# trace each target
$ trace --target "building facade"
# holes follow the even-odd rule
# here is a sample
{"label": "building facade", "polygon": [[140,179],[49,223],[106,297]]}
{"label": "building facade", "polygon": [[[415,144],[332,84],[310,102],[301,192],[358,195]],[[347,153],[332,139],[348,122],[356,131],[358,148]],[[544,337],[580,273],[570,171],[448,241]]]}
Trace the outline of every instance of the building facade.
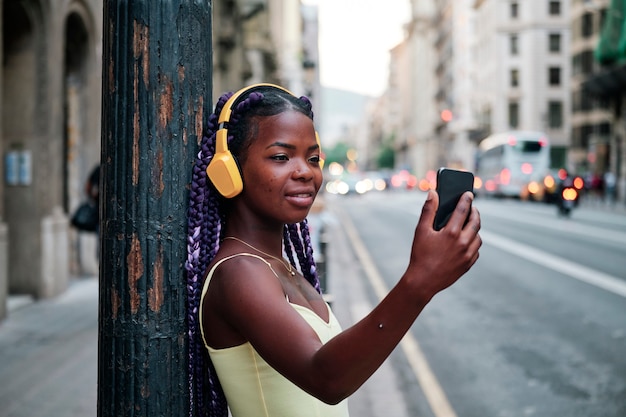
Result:
{"label": "building facade", "polygon": [[606,188],[614,187],[612,199],[626,203],[626,124],[624,99],[626,88],[626,32],[624,3],[616,0],[546,0],[538,2],[515,0],[427,1],[410,0],[413,16],[407,21],[404,41],[390,50],[389,81],[386,91],[375,106],[377,118],[369,114],[371,150],[379,146],[382,138],[393,137],[396,154],[396,169],[407,168],[420,177],[442,165],[473,169],[474,147],[489,134],[511,130],[543,130],[551,140],[551,168],[564,168],[581,176],[605,178]]}
{"label": "building facade", "polygon": [[[70,273],[82,274],[79,266],[82,254],[77,248],[82,237],[69,227],[68,214],[84,199],[84,184],[90,170],[100,161],[100,127],[102,24],[102,1],[63,0],[52,2],[36,0],[3,0],[2,7],[3,66],[1,70],[2,110],[0,148],[3,177],[0,186],[0,319],[6,314],[6,297],[8,293],[28,294],[36,298],[53,296],[65,290]],[[95,237],[89,236],[93,250],[90,254],[94,259]]]}
{"label": "building facade", "polygon": [[474,3],[476,23],[475,59],[473,66],[476,81],[473,91],[473,106],[480,129],[485,134],[513,130],[532,130],[545,132],[550,139],[553,151],[552,164],[557,167],[565,167],[573,165],[566,155],[570,145],[571,124],[570,119],[571,110],[570,18],[570,0],[543,1],[538,4],[512,0],[479,0]]}
{"label": "building facade", "polygon": [[593,36],[597,41],[593,50],[593,61],[588,53],[590,69],[580,84],[581,103],[586,103],[587,123],[579,129],[576,143],[582,155],[587,155],[585,160],[589,172],[598,177],[603,178],[602,191],[611,201],[616,201],[620,204],[626,204],[626,80],[626,30],[623,26],[626,22],[626,4],[621,1],[588,0],[582,3],[583,16],[590,16],[587,20],[591,21]]}
{"label": "building facade", "polygon": [[[2,15],[3,64],[1,68],[0,171],[4,175],[0,185],[0,321],[7,315],[7,299],[10,294],[23,294],[38,299],[57,295],[65,290],[72,276],[93,275],[98,273],[97,234],[79,232],[70,226],[69,218],[78,205],[86,199],[85,184],[91,170],[100,163],[102,95],[102,43],[103,1],[97,0],[0,0]],[[285,86],[296,94],[317,93],[319,89],[317,45],[317,14],[315,8],[302,9],[300,0],[279,1],[217,0],[212,2],[213,24],[213,85],[214,101],[222,92],[237,90],[252,82],[271,82]]]}

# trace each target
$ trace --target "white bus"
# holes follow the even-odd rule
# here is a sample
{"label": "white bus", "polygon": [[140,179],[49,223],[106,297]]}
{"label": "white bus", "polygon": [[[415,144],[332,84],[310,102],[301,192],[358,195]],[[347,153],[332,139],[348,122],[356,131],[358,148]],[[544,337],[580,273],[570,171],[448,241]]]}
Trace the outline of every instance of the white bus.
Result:
{"label": "white bus", "polygon": [[534,131],[511,131],[491,135],[481,141],[478,147],[478,152],[476,174],[482,182],[482,187],[476,191],[480,194],[491,195],[505,197],[520,197],[527,184],[531,181],[544,178],[550,167],[550,145],[548,137],[545,133]]}

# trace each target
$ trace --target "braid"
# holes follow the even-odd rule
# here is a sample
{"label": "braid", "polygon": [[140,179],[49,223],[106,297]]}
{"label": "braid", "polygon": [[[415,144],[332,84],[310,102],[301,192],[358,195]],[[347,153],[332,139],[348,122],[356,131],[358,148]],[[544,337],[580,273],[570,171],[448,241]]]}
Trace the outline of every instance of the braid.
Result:
{"label": "braid", "polygon": [[[198,318],[203,280],[207,267],[215,255],[219,247],[219,241],[217,237],[221,228],[221,222],[216,192],[210,185],[205,170],[215,151],[215,133],[217,129],[217,115],[230,95],[223,95],[217,102],[215,113],[210,116],[206,134],[202,138],[198,155],[193,169],[189,203],[187,252],[188,256],[186,264],[187,276],[188,331],[189,341],[189,369],[190,417],[196,416],[223,417],[227,416],[227,405],[225,397],[207,353],[203,346]],[[208,394],[209,404],[205,401]],[[204,388],[208,385],[208,391]]]}
{"label": "braid", "polygon": [[283,226],[283,239],[284,251],[286,254],[288,258],[291,265],[295,268],[296,264],[293,253],[294,250],[290,240],[289,229],[288,225]]}
{"label": "braid", "polygon": [[[208,266],[217,254],[225,223],[225,200],[213,186],[206,173],[206,169],[215,153],[215,143],[218,126],[218,116],[233,93],[226,93],[218,99],[214,111],[209,117],[206,131],[202,138],[199,151],[193,168],[189,199],[187,250],[188,255],[185,265],[187,273],[187,309],[189,352],[189,374],[190,416],[227,417],[228,405],[214,367],[203,344],[199,322],[201,294]],[[295,110],[313,119],[312,104],[305,96],[297,98],[271,87],[262,87],[250,92],[239,102],[235,101],[228,125],[228,147],[232,154],[244,160],[256,126],[254,116],[272,116],[288,110]],[[298,259],[302,274],[321,293],[314,261],[308,226],[305,221],[299,224],[286,225],[283,232],[283,241],[290,263],[295,267],[294,251]]]}
{"label": "braid", "polygon": [[306,265],[302,269],[308,271],[309,275],[304,275],[320,294],[322,293],[318,274],[316,265],[313,254],[313,246],[311,241],[310,232],[308,225],[308,220],[306,219],[300,223],[300,230],[304,243],[304,247],[306,248],[304,265]]}
{"label": "braid", "polygon": [[[304,222],[288,225],[289,237],[299,261],[301,271],[303,275],[307,280],[317,291],[321,293],[320,286],[315,267],[315,263],[312,261],[312,245],[309,238],[308,242],[302,238],[300,234],[302,230],[303,224],[308,228]],[[309,258],[308,253],[310,253],[311,257]],[[306,253],[304,248],[306,244]]]}

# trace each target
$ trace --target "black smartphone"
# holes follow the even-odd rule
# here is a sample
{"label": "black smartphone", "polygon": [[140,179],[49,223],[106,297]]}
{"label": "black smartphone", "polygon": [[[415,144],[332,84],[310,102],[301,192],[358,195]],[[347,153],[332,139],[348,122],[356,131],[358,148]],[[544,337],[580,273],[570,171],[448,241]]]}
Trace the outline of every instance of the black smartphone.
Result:
{"label": "black smartphone", "polygon": [[474,176],[472,172],[458,170],[447,168],[440,168],[437,173],[436,190],[439,196],[439,206],[435,216],[434,227],[435,230],[440,230],[446,225],[462,194],[469,190],[473,192],[474,182]]}

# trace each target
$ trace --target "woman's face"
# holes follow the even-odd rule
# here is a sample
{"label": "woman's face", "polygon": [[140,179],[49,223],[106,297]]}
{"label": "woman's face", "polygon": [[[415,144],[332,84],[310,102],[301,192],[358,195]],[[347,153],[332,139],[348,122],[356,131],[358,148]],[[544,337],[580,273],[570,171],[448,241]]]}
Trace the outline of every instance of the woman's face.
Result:
{"label": "woman's face", "polygon": [[320,166],[320,152],[312,120],[298,111],[287,111],[274,116],[259,117],[256,132],[246,152],[245,158],[241,161],[244,187],[242,198],[248,207],[262,216],[284,223],[297,223],[306,217],[321,186],[323,178]]}

